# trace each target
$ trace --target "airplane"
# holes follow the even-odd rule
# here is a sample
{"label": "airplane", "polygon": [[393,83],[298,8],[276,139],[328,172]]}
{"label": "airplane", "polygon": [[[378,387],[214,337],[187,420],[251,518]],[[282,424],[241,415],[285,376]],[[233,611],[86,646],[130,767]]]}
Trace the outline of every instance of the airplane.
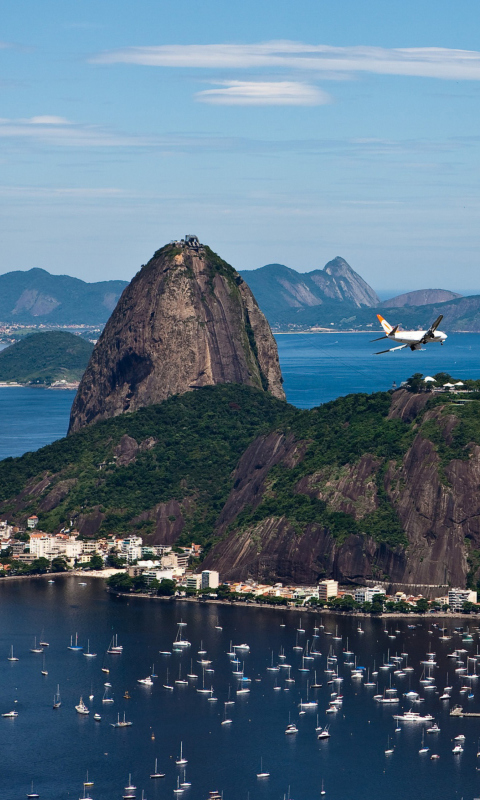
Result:
{"label": "airplane", "polygon": [[410,330],[411,331],[398,330],[399,325],[393,327],[378,313],[377,317],[380,322],[386,335],[370,341],[377,341],[387,339],[394,341],[401,342],[400,345],[389,349],[380,351],[375,354],[381,354],[404,349],[408,347],[413,351],[423,349],[421,345],[439,341],[442,346],[447,337],[445,333],[438,330],[438,326],[443,318],[441,314],[432,324],[428,330],[424,331]]}

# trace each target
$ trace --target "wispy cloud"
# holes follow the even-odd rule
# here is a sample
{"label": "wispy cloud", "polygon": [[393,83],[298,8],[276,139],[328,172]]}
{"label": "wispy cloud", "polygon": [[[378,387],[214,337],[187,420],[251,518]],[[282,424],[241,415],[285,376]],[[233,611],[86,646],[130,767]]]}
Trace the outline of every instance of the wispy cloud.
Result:
{"label": "wispy cloud", "polygon": [[156,142],[145,137],[130,136],[112,133],[95,126],[76,123],[72,122],[65,118],[51,115],[40,115],[25,119],[12,119],[0,118],[0,139],[21,140],[28,140],[46,145],[81,148],[88,147],[128,147],[137,147],[150,146]]}
{"label": "wispy cloud", "polygon": [[309,70],[325,73],[354,73],[358,72],[423,77],[452,80],[480,80],[480,52],[445,48],[387,48],[362,46],[348,47],[333,47],[326,45],[312,45],[284,40],[253,44],[165,45],[160,46],[132,47],[101,53],[90,59],[91,63],[104,64],[120,63],[162,67],[181,67],[219,69],[283,68]]}
{"label": "wispy cloud", "polygon": [[327,93],[316,87],[307,83],[290,81],[220,81],[217,88],[197,92],[195,96],[198,102],[221,105],[229,105],[276,106],[280,105],[313,106],[326,104],[332,101]]}

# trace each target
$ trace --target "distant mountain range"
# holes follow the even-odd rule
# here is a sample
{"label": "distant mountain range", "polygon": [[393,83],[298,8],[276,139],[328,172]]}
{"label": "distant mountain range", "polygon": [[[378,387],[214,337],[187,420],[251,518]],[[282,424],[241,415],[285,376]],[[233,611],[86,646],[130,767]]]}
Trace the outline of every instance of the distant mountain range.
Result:
{"label": "distant mountain range", "polygon": [[[373,288],[341,257],[337,256],[322,269],[301,273],[282,264],[270,264],[255,270],[245,270],[240,273],[250,288],[274,331],[303,330],[314,328],[327,328],[331,330],[363,330],[367,327],[378,329],[375,309],[381,309],[383,315],[395,324],[399,322],[404,327],[423,328],[439,314],[443,313],[442,329],[449,331],[480,331],[480,296],[463,297],[457,293],[441,289],[427,289],[405,293],[381,302]],[[0,323],[70,325],[81,324],[102,326],[108,319],[128,283],[120,280],[90,283],[65,275],[53,275],[42,269],[35,268],[27,271],[17,271],[0,275]]]}
{"label": "distant mountain range", "polygon": [[8,323],[33,324],[45,323],[60,324],[102,324],[106,322],[128,282],[119,280],[90,283],[65,275],[53,275],[43,269],[33,268],[27,271],[15,271],[0,275],[0,322]]}

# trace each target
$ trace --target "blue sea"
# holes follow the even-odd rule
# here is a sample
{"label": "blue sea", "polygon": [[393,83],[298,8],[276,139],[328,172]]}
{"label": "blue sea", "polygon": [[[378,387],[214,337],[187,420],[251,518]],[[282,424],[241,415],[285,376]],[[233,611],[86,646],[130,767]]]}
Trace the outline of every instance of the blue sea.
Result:
{"label": "blue sea", "polygon": [[[440,371],[448,372],[457,378],[480,378],[480,334],[450,334],[444,346],[432,344],[422,351],[412,352],[408,350],[376,356],[375,352],[383,343],[369,341],[379,334],[343,334],[315,333],[311,334],[280,334],[276,335],[287,400],[300,408],[310,408],[353,392],[376,392],[390,389],[394,382],[397,386],[415,372],[432,375]],[[31,388],[0,388],[0,459],[34,450],[65,435],[67,430],[70,410],[75,393],[67,390],[59,391]]]}
{"label": "blue sea", "polygon": [[[150,800],[173,798],[177,781],[192,784],[179,796],[185,800],[206,800],[211,790],[222,792],[224,800],[319,800],[323,780],[327,800],[458,800],[479,797],[478,720],[449,717],[449,711],[455,704],[480,712],[479,680],[460,671],[460,660],[472,676],[478,672],[478,648],[478,630],[470,626],[474,641],[466,644],[453,629],[457,622],[447,621],[447,641],[431,620],[408,621],[334,617],[288,611],[109,597],[101,580],[68,576],[49,584],[46,579],[0,583],[0,714],[17,711],[17,718],[0,718],[0,796],[6,800],[23,799],[33,786],[43,800],[77,800],[87,795],[95,800],[118,800],[127,794]],[[403,694],[414,689],[422,699],[412,710],[435,719],[441,732],[426,734],[426,723],[396,723],[393,716],[413,707]],[[372,699],[377,694],[392,698],[391,687],[398,690],[399,703],[384,705]],[[123,647],[122,655],[105,654],[114,633]],[[181,621],[181,636],[192,644],[176,652],[172,646]],[[338,712],[330,714],[325,711],[337,695],[344,697]],[[248,644],[250,651],[239,650],[236,666],[228,653],[237,645]],[[81,696],[91,713],[82,717],[74,710]],[[451,753],[458,735],[465,735],[462,754]],[[35,639],[49,643],[42,653],[31,653]],[[132,725],[121,730],[111,727],[123,715]],[[329,738],[318,741],[316,728],[328,726]],[[70,639],[77,634],[82,651],[69,650]],[[55,711],[51,706],[59,685],[62,706]],[[451,701],[439,700],[445,685],[451,685]],[[363,679],[351,678],[354,663],[365,674]],[[151,780],[156,758],[163,778]],[[425,673],[431,673],[433,689],[420,682]],[[185,770],[176,765],[182,742]],[[285,735],[287,724],[294,723],[299,733]],[[137,682],[153,674],[152,687]],[[319,704],[306,710],[299,704],[308,700]],[[270,778],[257,779],[260,765]],[[12,644],[17,662],[7,661]],[[447,656],[458,648],[464,649],[456,659]],[[103,703],[106,689],[115,702]],[[420,754],[423,730],[427,753]],[[83,791],[86,775],[94,785]],[[196,692],[204,684],[212,695]],[[95,658],[83,657],[88,645]],[[238,695],[237,688],[247,688],[251,691]],[[125,792],[130,782],[136,789]]]}

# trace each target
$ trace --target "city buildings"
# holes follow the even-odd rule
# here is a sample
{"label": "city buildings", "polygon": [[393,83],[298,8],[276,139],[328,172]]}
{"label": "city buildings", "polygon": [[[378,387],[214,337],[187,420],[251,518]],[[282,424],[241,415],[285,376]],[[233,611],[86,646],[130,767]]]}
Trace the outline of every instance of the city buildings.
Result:
{"label": "city buildings", "polygon": [[338,593],[338,582],[334,580],[328,579],[320,582],[318,586],[318,596],[319,600],[323,600],[327,601],[332,598],[337,597]]}
{"label": "city buildings", "polygon": [[382,595],[383,597],[387,596],[385,591],[381,586],[368,587],[357,587],[353,594],[354,600],[359,603],[372,602],[375,595]]}
{"label": "city buildings", "polygon": [[448,591],[448,604],[451,611],[461,611],[465,602],[477,603],[477,592],[467,589],[453,588]]}

